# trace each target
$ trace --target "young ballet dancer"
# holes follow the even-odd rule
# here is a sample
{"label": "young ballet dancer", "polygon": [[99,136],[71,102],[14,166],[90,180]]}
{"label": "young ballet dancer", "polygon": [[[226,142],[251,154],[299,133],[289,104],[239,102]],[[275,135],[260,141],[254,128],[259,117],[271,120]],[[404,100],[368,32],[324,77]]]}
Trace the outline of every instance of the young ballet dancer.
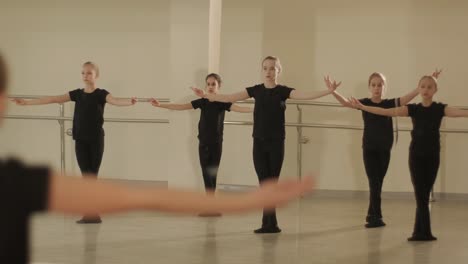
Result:
{"label": "young ballet dancer", "polygon": [[[240,92],[227,95],[223,94],[205,93],[202,89],[196,88],[192,88],[197,96],[208,99],[209,101],[228,102],[234,102],[247,99],[252,96],[255,100],[253,136],[254,140],[253,147],[253,157],[254,165],[260,184],[269,179],[278,179],[280,174],[284,157],[285,121],[286,99],[309,100],[319,98],[329,94],[338,87],[341,83],[332,82],[332,86],[327,90],[318,92],[305,92],[293,89],[287,86],[278,84],[278,77],[282,69],[280,61],[277,57],[269,56],[263,60],[262,64],[264,83],[247,88]],[[261,228],[255,230],[254,233],[278,233],[282,231],[278,226],[275,208],[264,210],[263,215]]]}
{"label": "young ballet dancer", "polygon": [[[40,105],[56,103],[63,103],[71,101],[75,102],[73,121],[73,138],[75,141],[75,151],[78,164],[83,176],[86,175],[93,177],[97,177],[103,156],[104,150],[104,132],[103,128],[104,118],[104,108],[106,103],[116,106],[130,106],[136,104],[136,98],[124,99],[114,98],[107,90],[98,88],[96,84],[99,74],[99,68],[94,62],[85,62],[82,67],[82,79],[86,87],[84,88],[73,90],[66,94],[58,96],[43,97],[38,99],[29,100],[19,99],[12,99],[17,105]],[[84,217],[76,222],[80,224],[97,223],[101,223],[101,218],[98,216],[82,216]]]}
{"label": "young ballet dancer", "polygon": [[[2,230],[0,237],[0,263],[6,263],[25,264],[29,262],[29,219],[34,212],[46,211],[64,214],[79,214],[92,215],[112,213],[134,210],[157,210],[167,212],[189,214],[198,213],[204,211],[211,211],[227,213],[238,213],[284,205],[288,202],[312,190],[312,180],[308,176],[301,181],[293,180],[278,182],[271,182],[252,192],[238,194],[210,196],[200,193],[181,190],[140,187],[131,187],[97,180],[93,177],[80,178],[60,175],[46,167],[29,166],[17,160],[11,160],[0,159],[0,209],[2,213],[0,219]],[[0,54],[0,122],[2,121],[7,103],[7,75],[5,63]]]}
{"label": "young ballet dancer", "polygon": [[[180,110],[201,109],[198,127],[199,151],[199,158],[206,192],[210,195],[214,195],[216,187],[218,170],[222,154],[222,148],[225,112],[230,111],[245,113],[249,113],[254,112],[252,108],[236,106],[231,103],[215,102],[211,102],[204,98],[200,98],[189,103],[181,104],[163,104],[155,99],[151,99],[151,104],[156,107],[174,110]],[[206,86],[205,93],[217,94],[221,87],[222,81],[220,75],[212,73],[205,77]],[[203,213],[199,216],[219,216],[222,214],[216,213]]]}
{"label": "young ballet dancer", "polygon": [[[362,116],[364,123],[364,129],[362,141],[363,158],[365,169],[367,175],[370,192],[368,208],[365,227],[370,228],[382,227],[386,225],[382,219],[381,202],[381,194],[383,182],[386,175],[390,160],[392,146],[394,141],[393,132],[393,125],[392,118],[373,114],[368,112],[362,111]],[[386,77],[381,73],[375,72],[368,77],[368,87],[371,97],[359,99],[360,103],[364,105],[385,108],[392,108],[405,105],[415,98],[419,92],[417,88],[402,97],[389,99],[384,99],[387,88]],[[343,106],[353,108],[351,102],[334,90],[333,95]],[[332,84],[328,76],[325,80],[326,85],[330,87]],[[436,70],[433,74],[437,78],[441,72]]]}
{"label": "young ballet dancer", "polygon": [[433,76],[423,76],[420,80],[418,86],[418,90],[422,99],[421,103],[385,109],[379,107],[367,106],[363,104],[355,98],[351,98],[351,102],[353,106],[364,111],[384,116],[408,116],[412,118],[413,127],[411,134],[412,138],[410,146],[409,157],[409,167],[417,205],[414,229],[412,236],[407,239],[410,241],[425,241],[436,240],[431,231],[429,204],[429,196],[436,178],[440,160],[440,126],[443,117],[468,117],[468,111],[447,106],[446,104],[433,101],[433,97],[438,90],[437,79]]}

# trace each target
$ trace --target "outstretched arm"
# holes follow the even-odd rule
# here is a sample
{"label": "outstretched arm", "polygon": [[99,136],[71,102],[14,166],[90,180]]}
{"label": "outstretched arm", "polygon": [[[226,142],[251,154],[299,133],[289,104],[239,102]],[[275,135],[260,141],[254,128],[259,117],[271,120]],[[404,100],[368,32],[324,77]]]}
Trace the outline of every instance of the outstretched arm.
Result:
{"label": "outstretched arm", "polygon": [[174,103],[164,104],[160,103],[159,101],[153,98],[151,98],[150,103],[155,107],[163,108],[171,110],[176,110],[180,111],[183,110],[188,110],[193,109],[193,107],[191,103],[179,104],[172,104]]}
{"label": "outstretched arm", "polygon": [[137,100],[136,101],[136,97],[131,97],[130,99],[118,98],[113,97],[110,93],[106,97],[106,102],[112,105],[117,106],[130,106],[136,104]]}
{"label": "outstretched arm", "polygon": [[336,81],[331,81],[328,75],[325,79],[327,86],[327,90],[315,92],[307,92],[296,90],[291,91],[290,96],[289,98],[295,100],[311,100],[319,98],[325,96],[334,92],[341,84],[341,82],[337,83]]}
{"label": "outstretched arm", "polygon": [[338,92],[334,91],[332,94],[342,106],[352,108],[354,108],[354,106],[350,103],[348,99],[344,97],[340,94]]}
{"label": "outstretched arm", "polygon": [[249,98],[249,96],[246,90],[241,91],[241,92],[230,94],[210,94],[206,93],[201,89],[194,87],[191,88],[198,97],[205,98],[210,101],[227,102],[225,103],[240,101],[245,100]]}
{"label": "outstretched arm", "polygon": [[65,177],[56,175],[51,176],[49,192],[49,211],[73,214],[82,214],[113,213],[134,210],[157,210],[167,212],[191,214],[209,211],[227,213],[239,213],[284,205],[291,200],[311,191],[313,186],[312,179],[308,176],[301,181],[293,180],[288,180],[277,182],[267,182],[255,191],[241,194],[222,194],[215,196],[208,196],[204,193],[181,190],[146,187],[129,187],[91,178]]}
{"label": "outstretched arm", "polygon": [[67,94],[56,96],[51,96],[43,97],[35,99],[27,100],[19,98],[15,98],[10,101],[14,102],[18,105],[42,105],[56,103],[63,103],[71,101],[69,94],[67,92]]}
{"label": "outstretched arm", "polygon": [[[333,91],[332,94],[335,98],[342,106],[346,107],[353,108],[353,106],[349,101],[348,99],[344,97],[336,91],[337,86],[336,82],[332,82],[329,76],[325,76],[324,79],[324,81],[328,89]],[[341,85],[341,82],[340,83]]]}
{"label": "outstretched arm", "polygon": [[468,117],[468,110],[461,109],[447,106],[444,111],[445,111],[445,116],[450,117]]}
{"label": "outstretched arm", "polygon": [[366,106],[360,103],[360,101],[355,98],[351,98],[350,101],[355,108],[378,115],[394,117],[397,116],[408,116],[408,110],[407,106],[405,106],[394,108],[388,108],[388,109],[377,107]]}
{"label": "outstretched arm", "polygon": [[308,92],[297,90],[293,90],[292,92],[291,90],[290,97],[288,98],[295,100],[310,100],[317,99],[324,96],[329,95],[331,92],[328,90],[321,91],[315,92]]}

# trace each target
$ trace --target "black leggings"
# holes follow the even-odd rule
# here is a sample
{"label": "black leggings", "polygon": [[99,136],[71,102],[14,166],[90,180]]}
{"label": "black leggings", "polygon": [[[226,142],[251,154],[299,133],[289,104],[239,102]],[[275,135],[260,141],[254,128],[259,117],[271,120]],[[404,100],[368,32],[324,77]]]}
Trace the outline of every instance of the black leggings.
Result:
{"label": "black leggings", "polygon": [[75,151],[78,163],[82,174],[87,174],[91,176],[97,177],[100,167],[103,156],[104,148],[104,137],[98,138],[100,139],[90,141],[80,140],[75,140]]}
{"label": "black leggings", "polygon": [[390,160],[390,150],[376,150],[363,148],[363,157],[366,173],[367,174],[370,192],[368,213],[367,214],[367,221],[377,220],[382,218],[381,205],[381,195],[382,187],[385,175],[386,175]]}
{"label": "black leggings", "polygon": [[[284,158],[284,139],[269,140],[254,138],[253,153],[253,157],[254,165],[260,184],[264,181],[269,179],[273,179],[277,180],[279,178]],[[262,223],[262,227],[273,227],[277,226],[276,210],[275,209],[271,210],[264,210],[263,213]]]}
{"label": "black leggings", "polygon": [[430,219],[429,204],[429,200],[430,194],[436,179],[440,161],[440,152],[417,152],[410,149],[409,160],[409,165],[417,206],[413,236],[432,236]]}
{"label": "black leggings", "polygon": [[199,143],[199,156],[203,177],[206,192],[207,191],[213,191],[216,189],[217,175],[220,162],[222,154],[222,142],[218,143],[210,144],[205,144]]}

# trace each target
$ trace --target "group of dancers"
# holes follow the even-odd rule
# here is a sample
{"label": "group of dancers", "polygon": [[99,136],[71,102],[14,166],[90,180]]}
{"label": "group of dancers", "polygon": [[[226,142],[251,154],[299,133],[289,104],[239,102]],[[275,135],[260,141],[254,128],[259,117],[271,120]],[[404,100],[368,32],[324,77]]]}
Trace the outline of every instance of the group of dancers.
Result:
{"label": "group of dancers", "polygon": [[[253,131],[254,143],[253,152],[255,169],[261,184],[269,180],[277,180],[280,174],[284,157],[285,121],[286,99],[307,100],[315,99],[329,94],[334,91],[339,84],[331,81],[329,88],[319,92],[304,92],[276,83],[281,70],[281,65],[278,58],[270,56],[265,58],[263,64],[265,83],[251,87],[240,93],[225,97],[219,93],[222,84],[221,77],[214,73],[207,75],[206,80],[206,90],[192,88],[202,98],[183,104],[163,104],[153,98],[150,102],[153,106],[175,110],[201,109],[199,125],[199,155],[206,192],[210,195],[214,194],[216,186],[217,173],[221,158],[225,111],[231,111],[246,113],[254,112],[254,127]],[[82,174],[97,177],[104,151],[104,137],[103,122],[104,108],[106,103],[117,106],[133,106],[137,101],[135,97],[128,99],[118,99],[112,96],[107,90],[98,88],[96,83],[99,76],[99,68],[94,62],[85,62],[82,68],[82,79],[86,88],[73,90],[63,95],[44,97],[30,100],[18,99],[12,99],[17,105],[38,105],[54,103],[63,103],[74,101],[75,105],[73,120],[73,136],[77,160]],[[261,228],[255,229],[255,233],[276,233],[281,232],[277,221],[275,209],[264,210]],[[85,224],[96,224],[102,221],[99,215],[86,215],[76,223]],[[255,105],[254,109],[239,106],[231,103],[250,97],[255,98]],[[220,212],[201,212],[199,216],[221,216]]]}
{"label": "group of dancers", "polygon": [[[34,178],[38,186],[45,185],[43,189],[37,188],[32,194],[42,196],[51,191],[69,197],[74,194],[72,185],[83,186],[83,191],[90,191],[90,195],[84,199],[103,198],[93,200],[94,204],[64,204],[54,200],[40,199],[33,205],[24,205],[33,211],[49,207],[63,212],[84,213],[84,217],[76,222],[81,224],[101,223],[100,213],[119,210],[151,208],[169,211],[196,212],[203,216],[219,216],[224,212],[248,210],[264,206],[261,228],[254,229],[255,233],[281,233],[274,206],[310,190],[311,180],[276,183],[280,175],[284,158],[286,101],[290,99],[299,100],[312,100],[331,94],[344,106],[362,111],[364,130],[362,147],[364,164],[369,183],[370,195],[365,228],[385,227],[381,207],[381,193],[384,178],[388,169],[393,141],[393,125],[391,116],[408,116],[412,118],[413,125],[409,159],[409,165],[417,206],[413,233],[408,241],[425,241],[436,240],[431,231],[429,204],[429,196],[436,178],[440,159],[440,126],[443,117],[468,117],[468,111],[454,108],[432,100],[438,89],[437,80],[441,72],[437,70],[431,75],[422,76],[416,89],[399,98],[385,99],[386,79],[382,73],[371,73],[368,82],[370,96],[359,100],[353,97],[345,98],[335,90],[342,84],[328,77],[324,78],[326,89],[312,92],[301,91],[278,83],[278,78],[282,70],[280,59],[269,55],[262,62],[263,83],[229,94],[220,94],[221,77],[214,73],[206,75],[206,89],[192,88],[193,92],[200,98],[184,104],[164,104],[154,99],[149,102],[155,107],[176,110],[201,109],[198,127],[199,156],[206,193],[203,198],[194,193],[186,193],[187,197],[201,200],[198,207],[190,208],[182,203],[152,204],[149,196],[144,204],[132,205],[109,202],[110,198],[126,190],[93,180],[98,175],[104,150],[104,108],[106,103],[117,106],[131,106],[137,102],[136,98],[120,99],[113,97],[108,91],[98,88],[96,83],[99,76],[99,68],[94,62],[83,63],[82,76],[85,88],[77,89],[60,96],[44,97],[32,100],[12,99],[17,105],[35,105],[75,101],[73,121],[73,136],[78,164],[85,179],[81,181],[58,177],[52,178],[52,185],[46,185],[51,179]],[[222,154],[224,119],[226,111],[253,113],[253,162],[261,187],[257,192],[238,198],[223,200],[222,195],[215,195],[217,174]],[[49,175],[48,170],[44,168],[28,167],[20,163],[1,163],[2,175],[5,168],[20,170],[23,175]],[[250,98],[255,98],[255,104],[253,109],[232,104]],[[255,204],[241,206],[237,203],[246,198],[257,199]],[[6,94],[6,74],[0,86],[2,94]],[[133,200],[149,194],[136,190]],[[108,196],[97,193],[99,188],[109,188]],[[423,102],[416,104],[409,104],[419,94]],[[25,178],[22,187],[32,189],[28,182],[31,178]],[[173,195],[170,190],[166,192],[159,190],[158,194]]]}
{"label": "group of dancers", "polygon": [[[369,183],[370,195],[365,227],[370,228],[382,227],[386,225],[383,219],[381,207],[381,193],[384,178],[388,169],[393,141],[393,123],[391,117],[408,116],[412,118],[413,128],[411,134],[412,138],[410,146],[409,165],[416,201],[416,214],[413,232],[407,241],[430,241],[438,239],[431,232],[429,204],[429,197],[437,175],[440,159],[440,126],[443,117],[468,117],[468,111],[451,107],[432,100],[438,89],[437,79],[442,71],[437,70],[430,75],[426,75],[421,78],[416,88],[402,97],[389,99],[383,99],[386,89],[386,79],[383,74],[376,72],[371,74],[368,81],[370,97],[357,100],[354,96],[348,99],[339,94],[336,90],[342,83],[334,81],[327,75],[324,79],[327,88],[324,92],[305,93],[277,83],[277,78],[282,69],[279,59],[268,55],[262,62],[264,83],[247,88],[237,93],[229,94],[210,93],[197,88],[193,88],[195,94],[212,102],[219,102],[230,103],[246,99],[251,97],[255,99],[253,135],[254,139],[253,154],[254,165],[260,182],[270,178],[277,179],[280,173],[284,155],[285,122],[284,117],[287,99],[308,100],[331,94],[344,106],[361,110],[364,122],[364,128],[362,148],[365,168]],[[263,215],[262,226],[256,233],[275,233],[280,231],[274,210],[265,210]],[[419,94],[423,102],[416,104],[409,104]]]}
{"label": "group of dancers", "polygon": [[[52,97],[29,101],[15,100],[18,104],[63,102],[74,100],[76,104],[74,119],[74,136],[76,143],[77,158],[84,177],[80,178],[54,172],[48,167],[27,165],[16,159],[0,159],[0,226],[2,230],[0,237],[0,263],[13,263],[24,264],[29,263],[29,222],[32,214],[36,212],[52,212],[66,214],[80,214],[85,216],[80,223],[91,221],[98,222],[99,215],[134,210],[154,210],[177,213],[194,214],[203,212],[240,213],[266,208],[274,208],[282,205],[311,191],[313,186],[312,177],[307,177],[302,180],[270,181],[256,190],[247,193],[208,195],[201,193],[183,190],[142,187],[133,187],[97,180],[96,177],[102,156],[103,144],[102,116],[105,103],[109,102],[116,105],[129,105],[135,103],[135,99],[125,100],[115,99],[104,90],[95,88],[91,83],[98,75],[98,69],[93,63],[86,63],[83,68],[83,79],[87,85],[85,89],[75,90],[64,96]],[[3,119],[7,105],[8,68],[5,61],[0,53],[0,122]]]}

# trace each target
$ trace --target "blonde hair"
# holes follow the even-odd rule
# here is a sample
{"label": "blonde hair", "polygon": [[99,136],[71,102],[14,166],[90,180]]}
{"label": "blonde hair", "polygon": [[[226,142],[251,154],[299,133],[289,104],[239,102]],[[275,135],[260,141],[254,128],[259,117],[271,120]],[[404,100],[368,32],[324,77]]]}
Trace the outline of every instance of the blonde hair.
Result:
{"label": "blonde hair", "polygon": [[282,66],[279,58],[275,56],[268,56],[263,59],[262,64],[262,66],[264,62],[268,60],[271,60],[275,62],[275,66],[279,71],[280,73],[282,70]]}
{"label": "blonde hair", "polygon": [[83,66],[83,67],[88,66],[94,67],[92,68],[94,69],[96,73],[96,77],[99,77],[99,68],[97,64],[91,61],[88,61],[84,63]]}
{"label": "blonde hair", "polygon": [[368,82],[368,86],[370,86],[371,80],[376,77],[378,77],[383,80],[384,85],[386,86],[387,84],[386,78],[382,73],[378,72],[376,72],[372,73],[369,77]]}
{"label": "blonde hair", "polygon": [[438,84],[437,79],[433,76],[429,75],[425,75],[422,77],[421,78],[418,83],[418,86],[420,86],[421,81],[426,80],[424,79],[429,79],[433,81],[435,85],[436,90],[438,88]]}

